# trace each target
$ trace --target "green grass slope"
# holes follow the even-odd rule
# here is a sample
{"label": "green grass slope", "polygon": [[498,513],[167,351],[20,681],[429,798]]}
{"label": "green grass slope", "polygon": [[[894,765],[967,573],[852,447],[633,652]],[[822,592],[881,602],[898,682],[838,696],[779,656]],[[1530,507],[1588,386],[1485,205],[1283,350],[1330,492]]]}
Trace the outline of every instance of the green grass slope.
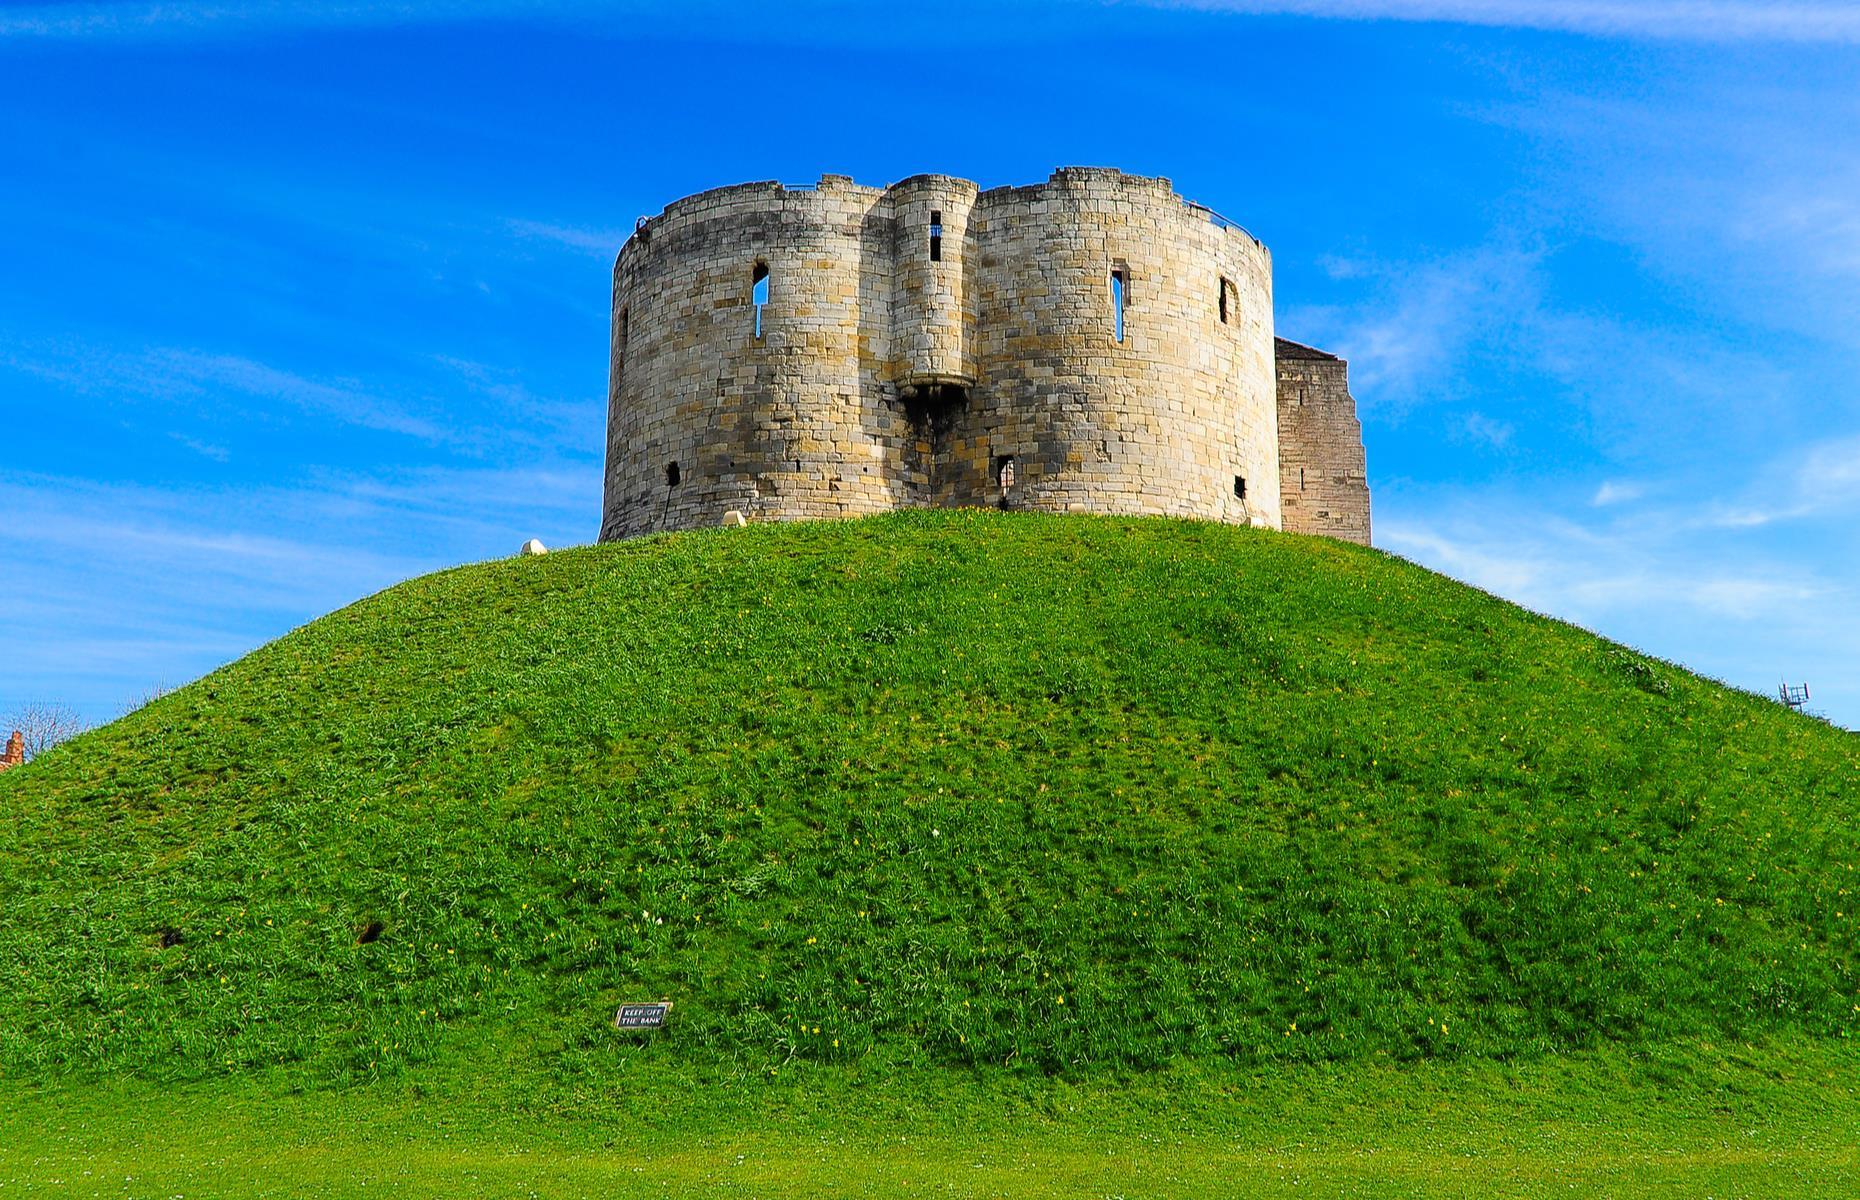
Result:
{"label": "green grass slope", "polygon": [[[600,1081],[645,1058],[763,1076],[794,1060],[1081,1075],[1202,1062],[1512,1057],[1689,1039],[1844,1038],[1860,1027],[1860,740],[1365,548],[1193,523],[956,513],[702,532],[456,569],[410,582],[337,612],[0,780],[0,1074],[15,1080],[99,1072],[175,1081],[267,1068],[316,1087],[464,1060]],[[619,1001],[672,998],[673,1028],[649,1040],[608,1028]]]}

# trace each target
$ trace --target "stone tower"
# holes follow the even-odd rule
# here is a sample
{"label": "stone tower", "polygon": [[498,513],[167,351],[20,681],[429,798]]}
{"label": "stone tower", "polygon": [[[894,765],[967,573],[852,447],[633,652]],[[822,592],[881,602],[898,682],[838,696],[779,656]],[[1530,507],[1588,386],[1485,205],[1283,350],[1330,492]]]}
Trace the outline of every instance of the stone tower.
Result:
{"label": "stone tower", "polygon": [[698,193],[641,222],[615,263],[603,540],[715,524],[732,509],[756,520],[854,515],[912,506],[986,505],[1037,510],[1177,515],[1368,539],[1368,498],[1360,434],[1340,358],[1274,339],[1270,253],[1242,228],[1176,195],[1168,181],[1102,169],[1061,168],[1045,184],[980,191],[968,180],[924,174],[879,190],[828,174],[812,189],[753,183]]}

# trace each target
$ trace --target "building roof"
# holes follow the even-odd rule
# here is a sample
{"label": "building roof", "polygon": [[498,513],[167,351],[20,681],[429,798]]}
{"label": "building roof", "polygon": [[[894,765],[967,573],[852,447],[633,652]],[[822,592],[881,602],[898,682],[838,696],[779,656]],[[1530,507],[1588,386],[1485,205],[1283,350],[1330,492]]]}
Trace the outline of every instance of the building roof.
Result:
{"label": "building roof", "polygon": [[1280,359],[1327,361],[1341,361],[1338,356],[1325,351],[1280,337],[1275,337],[1275,356]]}

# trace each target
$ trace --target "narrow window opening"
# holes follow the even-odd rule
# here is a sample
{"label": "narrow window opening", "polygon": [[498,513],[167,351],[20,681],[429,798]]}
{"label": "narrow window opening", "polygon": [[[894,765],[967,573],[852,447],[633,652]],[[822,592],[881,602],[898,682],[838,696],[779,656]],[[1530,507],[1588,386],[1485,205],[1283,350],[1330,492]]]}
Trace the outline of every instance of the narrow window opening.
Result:
{"label": "narrow window opening", "polygon": [[929,245],[929,256],[931,261],[942,261],[942,214],[940,210],[932,210],[930,218]]}
{"label": "narrow window opening", "polygon": [[1220,322],[1224,324],[1229,323],[1230,317],[1229,295],[1233,285],[1223,276],[1219,281],[1219,292],[1218,305]]}
{"label": "narrow window opening", "polygon": [[673,487],[679,485],[681,478],[679,463],[671,462],[665,467],[665,476],[667,487]]}
{"label": "narrow window opening", "polygon": [[768,302],[770,287],[770,272],[767,263],[758,261],[755,265],[752,277],[752,302],[754,309],[754,336],[758,339],[763,338],[764,328],[763,322],[764,309]]}
{"label": "narrow window opening", "polygon": [[1244,476],[1236,475],[1233,481],[1234,494],[1237,499],[1245,500],[1247,493],[1247,485]]}
{"label": "narrow window opening", "polygon": [[998,458],[996,471],[998,487],[1004,497],[1015,486],[1016,474],[1016,460],[1014,455],[1003,455]]}
{"label": "narrow window opening", "polygon": [[1301,467],[1299,470],[1299,489],[1302,493],[1306,488],[1306,469]]}
{"label": "narrow window opening", "polygon": [[1121,343],[1125,340],[1125,308],[1128,301],[1128,282],[1127,271],[1123,268],[1114,268],[1111,274],[1111,286],[1114,315],[1114,334],[1116,342]]}

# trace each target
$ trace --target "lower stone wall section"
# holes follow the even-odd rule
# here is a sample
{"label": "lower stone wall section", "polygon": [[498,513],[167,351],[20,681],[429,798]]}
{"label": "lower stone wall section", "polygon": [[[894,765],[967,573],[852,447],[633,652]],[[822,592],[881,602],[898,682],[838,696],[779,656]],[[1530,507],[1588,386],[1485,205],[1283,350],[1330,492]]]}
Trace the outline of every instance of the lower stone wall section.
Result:
{"label": "lower stone wall section", "polygon": [[1348,389],[1347,364],[1332,354],[1280,338],[1276,340],[1278,419],[1282,528],[1290,532],[1318,534],[1368,545],[1371,536],[1369,491],[1366,476],[1366,460],[1355,402]]}

